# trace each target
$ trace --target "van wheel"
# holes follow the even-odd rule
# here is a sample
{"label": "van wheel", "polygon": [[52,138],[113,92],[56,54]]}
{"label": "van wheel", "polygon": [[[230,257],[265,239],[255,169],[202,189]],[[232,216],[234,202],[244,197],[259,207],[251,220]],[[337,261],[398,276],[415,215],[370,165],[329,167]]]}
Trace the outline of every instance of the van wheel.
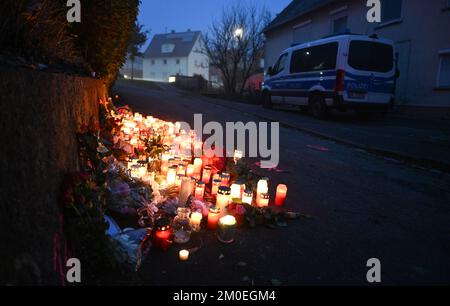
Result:
{"label": "van wheel", "polygon": [[328,113],[328,108],[323,97],[319,95],[315,95],[310,98],[309,105],[309,112],[313,117],[317,118],[322,119],[326,117]]}
{"label": "van wheel", "polygon": [[262,96],[262,103],[264,108],[271,109],[273,106],[271,99],[271,96],[269,92],[264,92]]}

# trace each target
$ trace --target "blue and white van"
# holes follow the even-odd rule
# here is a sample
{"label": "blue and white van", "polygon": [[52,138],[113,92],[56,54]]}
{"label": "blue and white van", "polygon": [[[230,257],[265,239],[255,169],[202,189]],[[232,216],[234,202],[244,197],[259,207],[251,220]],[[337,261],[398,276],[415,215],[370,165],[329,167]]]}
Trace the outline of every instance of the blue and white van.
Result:
{"label": "blue and white van", "polygon": [[262,85],[262,98],[264,107],[270,107],[274,104],[290,104],[308,108],[311,114],[316,117],[323,117],[331,107],[340,110],[354,109],[361,114],[376,110],[384,112],[394,103],[396,70],[393,41],[371,36],[348,34],[342,34],[303,44],[293,45],[282,53],[274,66],[269,68]]}

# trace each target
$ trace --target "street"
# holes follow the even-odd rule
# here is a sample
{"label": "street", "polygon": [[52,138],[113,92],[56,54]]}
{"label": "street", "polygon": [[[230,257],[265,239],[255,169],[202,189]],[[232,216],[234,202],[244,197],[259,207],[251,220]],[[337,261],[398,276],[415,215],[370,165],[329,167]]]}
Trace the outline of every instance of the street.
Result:
{"label": "street", "polygon": [[[185,263],[178,260],[179,245],[175,245],[165,254],[153,250],[139,272],[139,283],[147,285],[329,285],[367,285],[366,273],[370,269],[365,265],[370,258],[378,258],[381,262],[382,285],[445,284],[450,283],[450,246],[448,242],[450,231],[450,177],[446,173],[417,167],[337,142],[313,136],[289,125],[282,120],[294,120],[291,113],[271,109],[270,113],[280,121],[280,163],[278,167],[282,172],[268,171],[255,167],[255,172],[270,177],[271,193],[278,183],[288,184],[289,188],[286,209],[311,215],[312,219],[291,220],[286,228],[274,230],[263,227],[238,229],[236,241],[230,245],[220,244],[212,232],[204,231],[190,241],[187,248],[198,248]],[[234,122],[264,121],[256,105],[240,112],[240,104],[230,102],[230,107],[195,95],[176,90],[169,86],[158,89],[152,89],[120,84],[113,89],[135,111],[158,117],[164,120],[192,122],[194,113],[203,113],[203,121]],[[295,115],[298,121],[312,119],[303,115]],[[337,122],[343,126],[350,123]]]}

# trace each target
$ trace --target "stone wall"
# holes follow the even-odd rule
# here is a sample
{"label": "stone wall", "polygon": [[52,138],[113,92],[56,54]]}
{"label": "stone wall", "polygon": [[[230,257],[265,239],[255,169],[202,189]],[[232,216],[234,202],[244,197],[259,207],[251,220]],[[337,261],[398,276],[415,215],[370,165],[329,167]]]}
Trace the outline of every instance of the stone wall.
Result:
{"label": "stone wall", "polygon": [[60,211],[58,204],[61,184],[64,173],[78,170],[79,165],[76,132],[83,123],[87,124],[92,117],[98,118],[98,99],[106,97],[107,89],[101,81],[89,78],[56,73],[42,72],[20,68],[0,67],[0,131],[2,135],[0,144],[0,284],[11,284],[36,283],[57,285],[62,283],[62,268],[66,264],[58,260],[64,252],[64,244],[62,244]]}

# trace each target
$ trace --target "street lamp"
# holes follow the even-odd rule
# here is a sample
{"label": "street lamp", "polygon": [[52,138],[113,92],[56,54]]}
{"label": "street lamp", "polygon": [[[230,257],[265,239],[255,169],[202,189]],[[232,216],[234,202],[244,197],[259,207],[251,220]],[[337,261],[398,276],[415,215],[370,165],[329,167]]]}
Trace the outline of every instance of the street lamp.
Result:
{"label": "street lamp", "polygon": [[241,39],[243,37],[244,33],[244,29],[240,27],[238,28],[236,28],[234,32],[234,37],[238,39]]}

